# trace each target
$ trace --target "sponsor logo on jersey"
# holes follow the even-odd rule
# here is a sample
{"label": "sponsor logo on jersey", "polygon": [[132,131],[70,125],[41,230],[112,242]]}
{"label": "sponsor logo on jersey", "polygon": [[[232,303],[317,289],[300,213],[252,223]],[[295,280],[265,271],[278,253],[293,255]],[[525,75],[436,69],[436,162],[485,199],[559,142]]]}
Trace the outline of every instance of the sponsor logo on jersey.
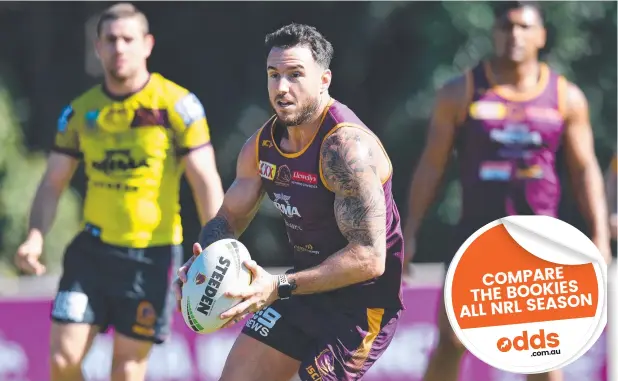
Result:
{"label": "sponsor logo on jersey", "polygon": [[526,118],[525,109],[520,105],[516,103],[507,103],[506,108],[507,112],[506,119],[512,122],[521,122],[525,120]]}
{"label": "sponsor logo on jersey", "polygon": [[68,105],[63,109],[59,118],[57,122],[57,130],[59,133],[63,133],[67,131],[69,121],[73,117],[74,113],[74,111],[71,105]]}
{"label": "sponsor logo on jersey", "polygon": [[136,159],[130,155],[130,150],[109,150],[105,152],[105,159],[98,161],[93,161],[91,166],[95,169],[104,173],[109,176],[120,177],[130,177],[134,170],[145,167],[149,167],[146,159]]}
{"label": "sponsor logo on jersey", "polygon": [[273,145],[272,141],[268,140],[262,140],[262,147],[266,147],[269,148],[273,146]]}
{"label": "sponsor logo on jersey", "polygon": [[285,219],[284,218],[284,222],[286,226],[290,229],[298,231],[302,231],[303,230],[302,227],[296,224],[291,223]]}
{"label": "sponsor logo on jersey", "polygon": [[292,183],[297,185],[308,186],[306,187],[316,188],[317,184],[318,178],[316,174],[298,171],[293,171],[292,176]]}
{"label": "sponsor logo on jersey", "polygon": [[517,179],[542,179],[544,176],[544,172],[541,166],[537,165],[533,165],[531,166],[517,169],[515,175]]}
{"label": "sponsor logo on jersey", "polygon": [[194,123],[206,117],[205,111],[203,105],[199,100],[193,93],[189,93],[178,101],[175,106],[175,110],[181,118],[185,126],[188,127]]}
{"label": "sponsor logo on jersey", "polygon": [[527,124],[517,123],[507,124],[504,129],[492,129],[490,133],[490,139],[504,145],[524,145],[541,146],[543,142],[541,134],[537,131],[531,131]]}
{"label": "sponsor logo on jersey", "polygon": [[123,183],[117,182],[113,183],[100,181],[96,181],[91,183],[94,187],[100,188],[104,188],[112,190],[120,191],[125,192],[135,192],[139,190],[139,188],[135,186],[129,185]]}
{"label": "sponsor logo on jersey", "polygon": [[208,282],[208,284],[204,291],[196,310],[200,313],[207,316],[210,314],[213,303],[213,298],[217,293],[220,286],[229,268],[231,261],[224,257],[219,257],[218,262],[220,263],[215,268]]}
{"label": "sponsor logo on jersey", "polygon": [[304,245],[294,245],[294,250],[295,250],[299,252],[303,252],[310,253],[315,255],[319,255],[321,251],[315,250],[312,244],[306,244]]}
{"label": "sponsor logo on jersey", "polygon": [[478,101],[471,104],[469,110],[469,114],[473,119],[482,120],[502,120],[506,118],[507,112],[507,108],[503,103],[497,102],[482,101]]}
{"label": "sponsor logo on jersey", "polygon": [[511,163],[507,161],[486,161],[481,163],[479,170],[479,179],[486,181],[507,181],[511,178],[512,168],[513,167]]}
{"label": "sponsor logo on jersey", "polygon": [[97,110],[89,110],[85,115],[85,123],[87,128],[89,129],[93,129],[96,127],[98,118],[101,111]]}
{"label": "sponsor logo on jersey", "polygon": [[287,165],[281,165],[278,170],[277,173],[276,177],[274,181],[276,185],[285,187],[289,186],[291,181],[292,177],[291,171]]}
{"label": "sponsor logo on jersey", "polygon": [[301,216],[297,208],[290,203],[291,196],[286,195],[279,193],[273,193],[274,197],[273,203],[278,210],[285,216],[289,218],[297,217],[301,217]]}
{"label": "sponsor logo on jersey", "polygon": [[562,122],[563,118],[561,114],[557,109],[547,107],[529,106],[525,108],[525,113],[528,119],[541,122],[558,123]]}
{"label": "sponsor logo on jersey", "polygon": [[167,127],[169,124],[167,110],[150,109],[146,108],[142,108],[135,110],[134,118],[131,122],[131,128],[140,127],[160,126]]}
{"label": "sponsor logo on jersey", "polygon": [[259,168],[260,176],[269,180],[274,180],[277,169],[276,165],[264,161],[260,161]]}

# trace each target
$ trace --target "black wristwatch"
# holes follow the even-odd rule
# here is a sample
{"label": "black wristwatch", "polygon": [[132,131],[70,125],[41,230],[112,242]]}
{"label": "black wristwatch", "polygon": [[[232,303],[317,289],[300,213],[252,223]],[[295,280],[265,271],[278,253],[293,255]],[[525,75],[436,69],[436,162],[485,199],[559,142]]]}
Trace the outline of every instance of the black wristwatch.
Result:
{"label": "black wristwatch", "polygon": [[291,297],[292,293],[292,286],[289,282],[286,274],[280,274],[278,277],[278,284],[277,289],[278,293],[278,297],[283,300],[288,299]]}

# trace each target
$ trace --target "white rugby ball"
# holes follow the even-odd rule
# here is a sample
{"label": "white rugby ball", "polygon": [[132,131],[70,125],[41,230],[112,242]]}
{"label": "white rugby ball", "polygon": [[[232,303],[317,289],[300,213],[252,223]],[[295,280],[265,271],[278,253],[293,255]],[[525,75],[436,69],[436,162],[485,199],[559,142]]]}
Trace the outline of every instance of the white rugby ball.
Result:
{"label": "white rugby ball", "polygon": [[187,280],[182,289],[181,311],[185,322],[194,332],[201,334],[211,333],[217,330],[230,319],[222,320],[220,314],[240,303],[243,299],[225,297],[224,293],[235,288],[250,285],[252,278],[251,271],[243,265],[243,261],[252,260],[247,248],[239,241],[234,239],[223,239],[213,243],[203,250],[196,258],[187,273]]}

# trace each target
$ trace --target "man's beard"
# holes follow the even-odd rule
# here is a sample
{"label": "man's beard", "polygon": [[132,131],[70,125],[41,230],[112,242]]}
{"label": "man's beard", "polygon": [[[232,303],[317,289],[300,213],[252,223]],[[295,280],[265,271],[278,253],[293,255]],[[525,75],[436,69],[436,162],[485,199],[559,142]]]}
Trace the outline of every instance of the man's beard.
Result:
{"label": "man's beard", "polygon": [[287,127],[292,127],[301,125],[306,123],[310,121],[318,110],[320,102],[319,98],[315,98],[302,107],[294,117],[290,119],[282,119],[280,115],[278,115],[279,122],[283,125]]}

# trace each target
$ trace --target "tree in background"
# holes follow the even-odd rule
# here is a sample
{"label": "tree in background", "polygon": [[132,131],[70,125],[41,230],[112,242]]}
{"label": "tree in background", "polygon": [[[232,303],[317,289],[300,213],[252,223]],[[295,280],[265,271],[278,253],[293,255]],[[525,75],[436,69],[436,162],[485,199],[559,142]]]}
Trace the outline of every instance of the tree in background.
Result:
{"label": "tree in background", "polygon": [[[332,95],[355,110],[384,143],[394,165],[394,197],[403,210],[411,175],[422,149],[435,90],[450,77],[471,66],[491,52],[492,2],[373,2],[144,2],[139,4],[149,17],[153,31],[158,36],[150,66],[178,83],[191,87],[205,104],[224,187],[229,186],[234,177],[235,161],[241,145],[271,114],[266,95],[263,40],[265,34],[290,21],[315,25],[332,41],[335,48]],[[2,220],[0,250],[2,258],[10,258],[17,242],[23,238],[29,205],[44,167],[42,153],[35,154],[52,144],[57,114],[71,98],[96,83],[97,78],[90,75],[96,60],[90,51],[84,23],[106,4],[91,2],[55,4],[20,2],[0,12],[0,33],[19,37],[0,40],[0,47],[14,75],[4,77],[16,82],[11,94],[15,103],[26,98],[34,111],[10,123],[10,137],[6,137],[5,124],[0,125],[0,214]],[[549,42],[542,56],[554,69],[579,85],[588,97],[598,158],[602,167],[606,168],[615,148],[617,115],[616,82],[617,55],[616,2],[544,2]],[[459,186],[453,164],[447,172],[444,190],[424,221],[415,261],[438,261],[447,248],[443,236],[459,216]],[[277,211],[267,199],[242,239],[257,260],[265,266],[286,265],[290,254],[285,248],[286,236]],[[58,219],[47,243],[47,264],[59,263],[65,243],[77,227],[78,205],[61,203]],[[182,215],[185,227],[185,252],[189,254],[200,227],[193,212],[190,188],[185,186],[181,195]],[[573,205],[567,181],[562,218],[581,228],[584,224]],[[79,194],[84,194],[84,176],[78,172],[72,185]],[[12,113],[6,87],[2,87],[5,101],[1,112]],[[5,143],[20,154],[9,157],[4,151]],[[22,130],[25,138],[15,138]]]}
{"label": "tree in background", "polygon": [[[17,273],[11,261],[15,251],[26,235],[27,225],[30,205],[46,166],[46,155],[41,152],[29,152],[23,141],[23,134],[16,117],[12,101],[5,83],[0,79],[0,146],[0,276],[5,276]],[[81,200],[78,194],[73,190],[66,190],[61,198],[55,222],[46,239],[43,260],[48,266],[48,271],[55,272],[59,270],[64,249],[77,231],[79,227]]]}

